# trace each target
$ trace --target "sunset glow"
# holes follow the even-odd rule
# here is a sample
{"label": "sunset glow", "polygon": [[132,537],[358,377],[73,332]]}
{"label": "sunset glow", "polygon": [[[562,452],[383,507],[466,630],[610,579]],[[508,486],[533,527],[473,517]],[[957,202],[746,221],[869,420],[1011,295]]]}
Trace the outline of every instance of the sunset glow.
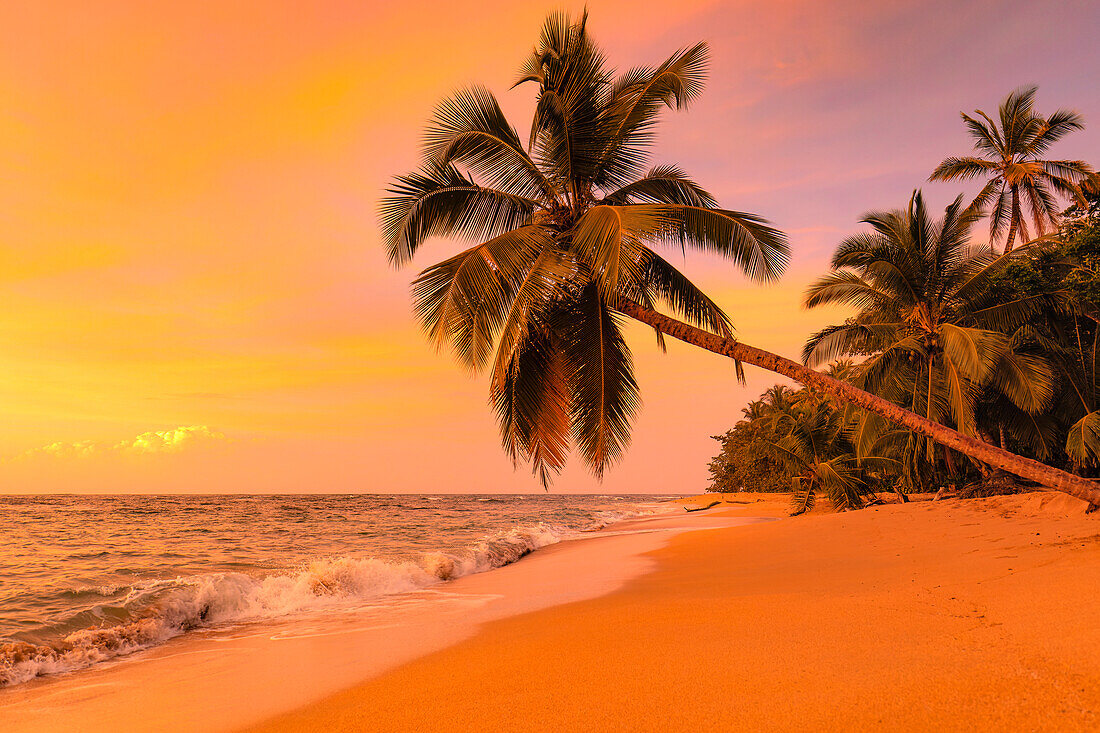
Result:
{"label": "sunset glow", "polygon": [[[15,2],[0,7],[0,388],[0,489],[6,492],[522,491],[539,489],[524,465],[516,470],[501,450],[482,377],[472,376],[426,342],[412,318],[408,286],[419,267],[394,272],[386,262],[376,223],[377,202],[392,175],[417,165],[420,131],[438,99],[462,84],[481,81],[499,95],[516,126],[530,118],[530,93],[509,88],[548,8],[544,2],[457,4],[333,2]],[[656,162],[678,162],[730,208],[761,213],[790,235],[794,261],[780,285],[759,287],[716,258],[690,257],[683,268],[727,310],[745,341],[796,358],[807,334],[845,315],[834,309],[801,310],[802,292],[866,209],[901,206],[920,185],[940,209],[960,188],[924,182],[945,151],[966,150],[958,111],[990,107],[1016,85],[1036,83],[1043,108],[1071,105],[1100,127],[1100,93],[1090,72],[1100,59],[1093,39],[1100,13],[1090,2],[1061,2],[1037,28],[1030,3],[998,3],[1001,28],[974,39],[967,28],[986,23],[976,2],[966,11],[906,3],[678,2],[674,6],[609,0],[589,2],[590,27],[618,68],[649,61],[705,38],[714,49],[708,90],[690,113],[665,117]],[[630,331],[644,403],[630,452],[600,485],[574,463],[555,485],[555,491],[702,491],[714,436],[731,426],[748,398],[775,380],[750,368],[748,386],[739,386],[728,361],[674,343],[662,354],[644,327]],[[1096,160],[1092,133],[1065,140],[1060,156]],[[441,241],[413,265],[423,266],[456,249]],[[1074,56],[1047,53],[1055,39],[1079,47]],[[957,12],[959,21],[944,32],[943,15]],[[1026,37],[1026,48],[1001,42]]]}

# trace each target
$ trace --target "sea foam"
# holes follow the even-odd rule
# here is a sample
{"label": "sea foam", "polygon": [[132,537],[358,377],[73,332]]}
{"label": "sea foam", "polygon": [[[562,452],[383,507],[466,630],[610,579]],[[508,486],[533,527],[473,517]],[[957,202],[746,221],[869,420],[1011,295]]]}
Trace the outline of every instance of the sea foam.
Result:
{"label": "sea foam", "polygon": [[242,573],[223,572],[137,582],[107,617],[122,618],[120,622],[76,630],[49,644],[18,641],[0,644],[0,686],[20,683],[40,676],[75,670],[154,646],[194,629],[263,621],[299,613],[332,609],[351,610],[365,601],[428,587],[449,580],[507,565],[540,548],[641,512],[603,512],[580,530],[543,523],[520,527],[488,537],[459,552],[425,552],[415,562],[367,557],[340,557],[319,559],[293,571],[259,577]]}

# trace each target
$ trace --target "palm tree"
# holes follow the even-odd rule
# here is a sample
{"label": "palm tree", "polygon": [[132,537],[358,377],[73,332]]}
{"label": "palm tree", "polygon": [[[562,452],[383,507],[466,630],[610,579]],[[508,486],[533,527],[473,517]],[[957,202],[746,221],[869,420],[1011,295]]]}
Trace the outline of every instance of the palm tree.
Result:
{"label": "palm tree", "polygon": [[[442,103],[428,128],[423,169],[398,178],[381,206],[382,230],[391,263],[407,265],[424,242],[431,237],[471,238],[480,243],[423,271],[413,284],[414,307],[429,337],[440,347],[449,345],[468,368],[491,368],[490,391],[506,451],[514,460],[527,459],[545,484],[563,467],[571,443],[598,477],[624,451],[639,400],[630,351],[620,329],[624,315],[653,327],[661,344],[666,335],[729,357],[769,369],[900,422],[970,455],[1100,503],[1100,490],[1091,482],[994,448],[797,363],[735,341],[729,319],[715,303],[656,251],[661,245],[717,253],[738,265],[750,278],[765,281],[779,277],[789,257],[786,237],[757,215],[720,208],[715,198],[675,166],[645,167],[661,108],[684,109],[702,91],[708,50],[704,43],[679,51],[656,67],[639,67],[616,77],[587,33],[583,16],[577,24],[561,12],[548,17],[538,46],[523,66],[518,83],[536,85],[535,118],[525,146],[488,89],[468,88]],[[686,320],[677,320],[655,310],[659,303]]]}
{"label": "palm tree", "polygon": [[746,406],[742,408],[742,414],[744,419],[750,421],[760,418],[766,413],[768,406],[763,400],[754,400],[749,402]]}
{"label": "palm tree", "polygon": [[857,509],[863,506],[865,496],[873,492],[863,467],[865,462],[856,456],[841,413],[826,400],[809,398],[783,407],[771,416],[772,430],[779,436],[770,446],[792,474],[792,515],[801,514],[813,508],[817,492],[825,492],[837,510]]}
{"label": "palm tree", "polygon": [[[932,221],[918,190],[905,210],[869,213],[864,219],[873,232],[850,236],[839,245],[832,259],[833,271],[810,286],[805,303],[808,308],[836,302],[861,309],[854,319],[822,330],[808,340],[802,356],[810,366],[857,354],[869,354],[852,381],[859,387],[903,405],[937,423],[952,424],[962,433],[976,438],[975,409],[977,393],[987,384],[1005,396],[1015,407],[1034,415],[1050,402],[1053,378],[1047,363],[1038,357],[1015,352],[1008,336],[1043,308],[1058,307],[1056,295],[1032,295],[1005,301],[989,284],[1014,258],[1009,253],[997,257],[988,248],[971,248],[968,233],[977,215],[973,210],[963,210],[961,196],[948,206],[941,221]],[[925,440],[926,458],[933,459],[934,442]]]}
{"label": "palm tree", "polygon": [[1085,162],[1072,160],[1047,160],[1042,158],[1052,145],[1071,131],[1083,129],[1083,119],[1075,111],[1060,109],[1047,118],[1034,111],[1035,85],[1014,90],[999,106],[999,126],[983,111],[975,110],[976,117],[962,113],[978,155],[946,158],[931,175],[929,181],[968,180],[987,177],[986,184],[970,206],[982,213],[992,205],[990,216],[990,245],[1008,230],[1004,251],[1010,251],[1018,233],[1026,242],[1030,235],[1024,208],[1030,209],[1035,236],[1042,236],[1049,226],[1056,226],[1059,216],[1055,193],[1081,200],[1080,185],[1094,172]]}

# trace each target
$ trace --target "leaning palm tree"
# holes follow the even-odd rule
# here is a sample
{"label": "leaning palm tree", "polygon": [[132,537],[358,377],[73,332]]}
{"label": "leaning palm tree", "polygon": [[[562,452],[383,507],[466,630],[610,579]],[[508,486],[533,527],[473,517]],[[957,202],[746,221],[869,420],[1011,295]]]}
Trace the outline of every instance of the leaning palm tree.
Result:
{"label": "leaning palm tree", "polygon": [[[931,175],[929,180],[967,180],[985,178],[987,182],[971,205],[976,211],[990,210],[990,238],[991,244],[1007,232],[1005,251],[1010,251],[1018,234],[1026,241],[1031,235],[1040,236],[1057,224],[1059,214],[1055,193],[1080,201],[1081,193],[1080,185],[1094,173],[1087,163],[1076,160],[1048,160],[1043,157],[1052,145],[1071,131],[1084,127],[1080,114],[1063,108],[1045,118],[1034,111],[1034,102],[1037,86],[1016,89],[1004,99],[999,108],[999,125],[981,110],[976,110],[975,117],[962,113],[978,155],[946,158]],[[1030,233],[1025,208],[1030,210],[1034,231]]]}
{"label": "leaning palm tree", "polygon": [[[788,359],[739,343],[724,312],[660,253],[661,249],[711,251],[732,261],[753,280],[766,281],[779,277],[788,259],[787,239],[758,215],[721,208],[714,197],[674,165],[645,167],[661,108],[686,108],[702,91],[708,50],[703,43],[681,50],[656,67],[640,67],[615,76],[587,32],[583,16],[577,24],[561,13],[548,17],[538,46],[521,68],[517,85],[530,84],[537,90],[534,117],[526,144],[505,118],[494,96],[484,88],[464,89],[440,105],[426,135],[422,169],[398,178],[381,206],[381,224],[390,262],[406,266],[428,238],[471,238],[477,244],[423,271],[413,284],[414,307],[430,339],[441,347],[449,345],[468,368],[491,370],[490,391],[506,451],[516,460],[527,459],[545,484],[562,468],[572,444],[598,478],[624,451],[639,400],[630,351],[621,331],[624,316],[654,327],[659,344],[666,335],[732,358],[769,369],[871,410],[1021,475],[1100,502],[1100,490],[1091,482],[994,448]],[[662,305],[684,321],[657,312]]]}

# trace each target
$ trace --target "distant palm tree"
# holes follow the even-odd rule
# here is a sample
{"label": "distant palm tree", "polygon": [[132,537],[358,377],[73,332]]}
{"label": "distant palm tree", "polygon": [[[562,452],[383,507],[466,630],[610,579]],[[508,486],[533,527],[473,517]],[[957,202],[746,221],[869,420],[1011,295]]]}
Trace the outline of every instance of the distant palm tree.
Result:
{"label": "distant palm tree", "polygon": [[981,212],[990,209],[990,246],[1007,231],[1004,251],[1011,251],[1017,234],[1026,241],[1031,238],[1024,209],[1029,208],[1035,236],[1045,235],[1048,227],[1056,227],[1059,215],[1055,193],[1080,201],[1080,184],[1094,172],[1087,163],[1075,160],[1048,160],[1043,157],[1052,145],[1070,132],[1084,128],[1083,119],[1074,111],[1061,109],[1045,118],[1034,111],[1034,98],[1038,87],[1031,86],[1015,90],[1002,101],[999,108],[999,125],[981,110],[974,112],[980,119],[961,113],[974,141],[977,156],[946,158],[932,173],[929,180],[965,180],[984,178],[988,181],[970,206]]}
{"label": "distant palm tree", "polygon": [[[390,262],[405,266],[429,237],[473,238],[478,244],[423,271],[413,285],[414,307],[431,339],[441,347],[449,344],[471,370],[493,364],[490,390],[506,450],[514,460],[527,459],[545,484],[564,464],[571,442],[598,477],[623,452],[639,402],[631,355],[620,328],[623,315],[653,326],[662,345],[665,334],[733,359],[739,375],[742,361],[775,371],[951,444],[956,449],[1051,486],[1100,503],[1100,488],[1086,480],[994,448],[793,361],[735,341],[728,318],[717,305],[653,248],[662,245],[712,252],[732,260],[753,280],[777,279],[789,258],[786,237],[757,215],[720,208],[714,197],[674,166],[645,167],[660,109],[685,107],[702,91],[708,50],[702,43],[678,52],[656,67],[639,67],[616,77],[586,32],[584,16],[577,24],[560,12],[546,19],[540,43],[523,67],[518,82],[537,86],[537,101],[528,144],[523,144],[490,92],[480,87],[463,91],[441,104],[427,131],[423,169],[398,178],[381,206],[381,222]],[[657,312],[657,304],[668,307],[688,323]]]}

